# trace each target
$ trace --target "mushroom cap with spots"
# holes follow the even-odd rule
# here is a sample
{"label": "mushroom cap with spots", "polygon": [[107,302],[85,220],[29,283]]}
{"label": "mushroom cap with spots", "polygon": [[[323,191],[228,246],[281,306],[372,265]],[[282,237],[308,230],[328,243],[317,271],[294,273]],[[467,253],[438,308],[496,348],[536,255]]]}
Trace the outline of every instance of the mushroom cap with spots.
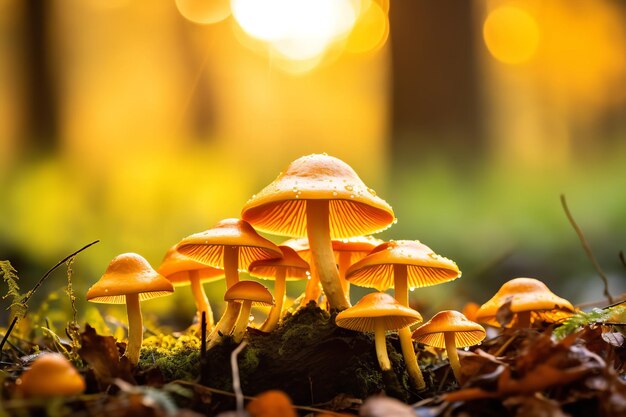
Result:
{"label": "mushroom cap with spots", "polygon": [[248,267],[254,260],[278,258],[282,256],[280,249],[273,243],[259,235],[253,227],[246,221],[229,217],[219,222],[212,228],[203,232],[190,235],[179,242],[176,250],[194,260],[215,268],[224,268],[224,246],[239,247],[238,269],[246,272]]}
{"label": "mushroom cap with spots", "polygon": [[249,200],[242,209],[242,218],[252,224],[260,231],[294,237],[302,237],[307,236],[306,200],[329,200],[329,224],[331,239],[347,238],[382,231],[391,225],[395,218],[391,206],[378,196],[372,189],[367,187],[352,168],[340,159],[323,154],[313,154],[296,159],[270,184]]}
{"label": "mushroom cap with spots", "polygon": [[531,321],[558,322],[572,315],[575,311],[574,306],[567,300],[556,295],[542,282],[533,278],[522,277],[513,279],[503,284],[494,296],[480,307],[476,314],[476,320],[497,327],[501,327],[496,317],[499,309],[506,305],[514,316],[510,326],[515,327],[518,313],[531,312]]}
{"label": "mushroom cap with spots", "polygon": [[273,296],[267,288],[261,284],[255,281],[240,281],[229,288],[224,295],[224,301],[229,301],[242,302],[249,301],[255,304],[270,306],[274,304]]}
{"label": "mushroom cap with spots", "polygon": [[383,319],[385,330],[391,331],[410,326],[422,321],[421,315],[416,311],[408,307],[403,306],[388,294],[380,292],[375,292],[366,295],[355,305],[339,313],[335,319],[337,326],[361,332],[374,332],[377,319]]}
{"label": "mushroom cap with spots", "polygon": [[349,267],[346,273],[346,279],[351,283],[359,286],[375,288],[381,291],[394,287],[394,265],[407,265],[407,287],[423,287],[435,285],[456,279],[461,276],[461,272],[455,262],[434,253],[432,249],[418,241],[410,240],[398,240],[383,243],[374,248],[369,254]]}
{"label": "mushroom cap with spots", "polygon": [[466,347],[475,345],[483,340],[486,335],[485,329],[480,325],[468,319],[462,313],[451,310],[446,310],[438,313],[427,322],[423,324],[414,331],[412,335],[413,339],[420,343],[439,348],[445,348],[444,333],[454,333],[456,347]]}
{"label": "mushroom cap with spots", "polygon": [[152,268],[146,259],[135,253],[124,253],[114,258],[109,264],[105,272],[101,277],[87,292],[86,299],[91,302],[117,304],[126,304],[126,295],[138,294],[141,301],[171,294],[174,290],[171,282]]}
{"label": "mushroom cap with spots", "polygon": [[68,396],[80,394],[86,389],[85,382],[76,369],[61,353],[41,353],[31,365],[29,369],[24,372],[18,380],[18,384],[19,390],[27,396],[31,397],[38,396],[42,397],[59,396]]}
{"label": "mushroom cap with spots", "polygon": [[310,268],[308,262],[303,259],[297,254],[295,250],[288,246],[279,245],[282,254],[282,258],[277,258],[265,260],[258,260],[251,263],[249,267],[249,272],[251,276],[263,279],[275,280],[278,269],[285,269],[285,279],[289,281],[307,279],[310,277]]}
{"label": "mushroom cap with spots", "polygon": [[224,279],[224,272],[222,269],[211,267],[205,264],[193,260],[177,251],[175,246],[168,250],[161,264],[157,269],[157,272],[164,276],[175,286],[190,285],[190,271],[197,271],[200,282],[212,282],[220,279]]}

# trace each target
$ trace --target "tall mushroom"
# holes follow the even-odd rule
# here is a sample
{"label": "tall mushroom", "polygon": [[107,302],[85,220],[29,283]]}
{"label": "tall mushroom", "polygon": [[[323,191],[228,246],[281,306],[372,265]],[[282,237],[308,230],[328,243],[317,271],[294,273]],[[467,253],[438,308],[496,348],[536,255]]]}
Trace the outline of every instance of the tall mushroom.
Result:
{"label": "tall mushroom", "polygon": [[208,331],[212,330],[214,323],[214,318],[212,310],[204,289],[203,283],[217,280],[224,278],[224,270],[211,267],[193,260],[179,253],[175,246],[169,249],[157,271],[164,276],[175,286],[181,286],[190,285],[196,306],[198,316],[199,326],[201,326],[201,319],[203,311],[206,316],[206,320]]}
{"label": "tall mushroom", "polygon": [[374,332],[376,353],[379,364],[383,372],[391,371],[391,364],[387,353],[385,332],[407,327],[418,322],[423,321],[421,315],[416,311],[408,307],[403,306],[388,294],[380,292],[374,292],[366,295],[356,304],[352,307],[343,311],[337,315],[336,322],[337,326],[360,332]]}
{"label": "tall mushroom", "polygon": [[[427,246],[417,241],[407,240],[385,242],[373,249],[369,255],[349,267],[346,273],[346,279],[352,283],[360,286],[377,288],[380,292],[390,288],[394,288],[394,295],[400,304],[409,307],[408,293],[410,287],[425,287],[453,280],[459,277],[461,273],[457,266],[453,261],[436,254]],[[409,374],[414,382],[417,389],[425,389],[425,383],[417,362],[410,329],[407,327],[399,330],[399,334],[403,353]]]}
{"label": "tall mushroom", "polygon": [[286,294],[286,281],[306,279],[309,277],[309,264],[303,259],[290,247],[281,245],[279,247],[283,254],[282,258],[255,261],[250,264],[249,271],[252,276],[263,279],[271,279],[275,281],[274,292],[275,304],[270,311],[267,319],[261,327],[261,331],[270,332],[277,326],[282,315],[284,299]]}
{"label": "tall mushroom", "polygon": [[575,311],[574,306],[567,300],[553,294],[544,283],[534,278],[516,278],[504,283],[494,296],[480,307],[476,313],[476,320],[499,328],[502,324],[497,320],[499,310],[506,307],[511,314],[508,326],[515,328],[527,328],[536,322],[545,322],[552,323],[559,322],[571,316]]}
{"label": "tall mushroom", "polygon": [[[227,288],[231,287],[239,281],[239,271],[247,271],[249,264],[256,260],[277,258],[282,256],[280,249],[275,244],[259,235],[249,223],[243,220],[230,218],[220,221],[212,228],[206,231],[189,236],[183,239],[177,246],[178,251],[192,259],[212,267],[224,269]],[[208,338],[207,349],[211,348],[220,341],[220,334],[227,335],[231,332],[239,314],[240,304],[235,302],[228,302],[225,311]]]}
{"label": "tall mushroom", "polygon": [[351,167],[339,159],[323,154],[312,154],[293,161],[276,179],[248,201],[242,209],[242,217],[261,231],[293,237],[308,237],[313,262],[312,269],[318,276],[331,309],[343,310],[349,306],[341,285],[332,249],[331,240],[345,238],[378,232],[387,228],[394,220],[394,215],[390,206],[366,186]]}
{"label": "tall mushroom", "polygon": [[125,355],[133,365],[138,364],[143,337],[143,324],[140,306],[140,301],[172,294],[174,289],[171,283],[163,276],[154,270],[142,256],[134,253],[126,253],[117,256],[111,261],[102,277],[88,291],[86,297],[88,301],[100,303],[119,304],[126,304],[128,321],[128,343]]}
{"label": "tall mushroom", "polygon": [[430,320],[419,327],[412,334],[413,339],[421,343],[438,348],[445,348],[448,356],[449,362],[457,382],[461,383],[460,363],[457,348],[472,346],[482,341],[486,335],[484,328],[478,324],[468,319],[462,314],[456,311],[450,310],[446,310],[438,313]]}
{"label": "tall mushroom", "polygon": [[259,283],[254,281],[240,281],[229,288],[224,295],[224,300],[230,303],[235,302],[241,303],[241,307],[239,316],[234,327],[233,334],[234,341],[238,343],[242,340],[246,330],[249,321],[252,304],[256,304],[268,306],[274,305],[274,300],[268,289]]}

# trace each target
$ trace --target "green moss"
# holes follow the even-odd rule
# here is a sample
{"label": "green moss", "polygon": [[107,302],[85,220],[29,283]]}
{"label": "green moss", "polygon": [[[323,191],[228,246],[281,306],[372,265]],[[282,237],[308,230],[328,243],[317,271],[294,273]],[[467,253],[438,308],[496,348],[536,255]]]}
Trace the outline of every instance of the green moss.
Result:
{"label": "green moss", "polygon": [[178,379],[194,380],[199,376],[200,362],[200,340],[196,337],[192,335],[183,335],[176,337],[169,335],[148,336],[148,338],[144,339],[139,364],[140,369],[147,369],[152,367],[156,367],[160,370],[166,381]]}

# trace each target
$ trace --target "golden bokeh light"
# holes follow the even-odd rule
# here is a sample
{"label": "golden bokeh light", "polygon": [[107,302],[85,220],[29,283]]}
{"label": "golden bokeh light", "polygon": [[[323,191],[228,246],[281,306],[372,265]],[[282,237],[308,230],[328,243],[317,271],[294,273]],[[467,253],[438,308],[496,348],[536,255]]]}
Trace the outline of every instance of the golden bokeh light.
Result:
{"label": "golden bokeh light", "polygon": [[495,59],[507,64],[520,64],[529,61],[535,54],[539,46],[540,34],[539,26],[533,16],[526,11],[518,7],[512,6],[503,6],[495,9],[489,13],[484,23],[483,30],[483,37],[488,50]]}
{"label": "golden bokeh light", "polygon": [[[386,5],[370,0],[363,1],[363,3],[360,15],[347,40],[346,46],[346,50],[352,53],[362,53],[375,50],[385,43],[389,34],[389,21],[388,16],[384,8]],[[388,8],[388,2],[386,7]]]}
{"label": "golden bokeh light", "polygon": [[178,10],[184,17],[192,22],[199,24],[212,24],[217,23],[227,18],[231,12],[229,0],[175,0]]}

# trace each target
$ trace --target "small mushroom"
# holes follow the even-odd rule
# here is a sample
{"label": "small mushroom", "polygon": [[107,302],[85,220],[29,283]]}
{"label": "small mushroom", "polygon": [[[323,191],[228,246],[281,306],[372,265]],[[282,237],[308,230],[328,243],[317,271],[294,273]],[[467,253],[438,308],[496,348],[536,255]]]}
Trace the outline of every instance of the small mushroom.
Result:
{"label": "small mushroom", "polygon": [[356,304],[352,307],[343,311],[336,316],[336,322],[337,326],[348,329],[363,332],[374,332],[376,353],[378,361],[382,371],[391,371],[391,364],[387,353],[385,332],[407,327],[422,321],[421,315],[416,311],[408,307],[403,306],[399,303],[390,295],[380,292],[374,292],[366,295]]}
{"label": "small mushroom", "polygon": [[287,246],[279,246],[283,254],[282,258],[255,261],[251,263],[249,267],[250,275],[262,279],[272,279],[275,281],[274,292],[276,303],[272,308],[265,323],[261,327],[261,331],[270,332],[277,326],[282,315],[284,299],[286,294],[286,281],[307,279],[310,275],[309,270],[309,264],[303,259],[291,248]]}
{"label": "small mushroom", "polygon": [[224,295],[224,300],[228,302],[241,302],[241,309],[233,331],[233,338],[237,343],[242,340],[249,321],[252,304],[256,304],[268,306],[274,305],[274,300],[269,290],[258,282],[252,281],[240,281],[229,288]]}
{"label": "small mushroom", "polygon": [[248,221],[261,231],[294,237],[308,237],[312,255],[312,273],[317,274],[331,309],[343,310],[350,305],[344,294],[335,262],[331,240],[353,237],[377,232],[385,229],[393,223],[394,215],[390,206],[367,187],[350,166],[339,159],[323,154],[313,154],[296,159],[270,184],[248,201],[242,209],[242,218]]}
{"label": "small mushroom", "polygon": [[457,348],[472,346],[482,341],[486,335],[484,328],[478,324],[468,319],[462,313],[451,310],[446,310],[438,313],[430,320],[419,327],[412,334],[413,339],[420,343],[439,348],[445,348],[448,356],[449,362],[457,382],[461,383],[460,364]]}
{"label": "small mushroom", "polygon": [[171,294],[174,290],[172,284],[163,276],[154,270],[142,256],[134,253],[126,253],[117,256],[111,261],[102,277],[88,291],[86,297],[88,301],[99,303],[118,304],[126,304],[128,321],[128,343],[125,355],[134,366],[138,363],[143,337],[143,324],[140,306],[140,301]]}
{"label": "small mushroom", "polygon": [[175,246],[169,249],[157,271],[168,279],[175,287],[180,286],[190,285],[198,313],[199,326],[201,326],[201,316],[205,311],[207,327],[210,332],[214,325],[214,319],[211,307],[202,284],[224,278],[224,270],[211,267],[193,260],[179,253]]}
{"label": "small mushroom", "polygon": [[85,390],[85,382],[76,369],[61,353],[43,353],[34,360],[29,369],[24,372],[16,382],[16,384],[24,395],[28,397],[45,397],[78,395]]}
{"label": "small mushroom", "polygon": [[559,322],[569,317],[575,312],[575,308],[570,302],[552,293],[544,283],[534,278],[516,278],[504,283],[494,296],[480,307],[476,314],[477,321],[497,327],[501,327],[498,317],[498,312],[505,307],[512,315],[509,326],[515,328],[529,328],[534,322],[545,322],[552,323]]}

